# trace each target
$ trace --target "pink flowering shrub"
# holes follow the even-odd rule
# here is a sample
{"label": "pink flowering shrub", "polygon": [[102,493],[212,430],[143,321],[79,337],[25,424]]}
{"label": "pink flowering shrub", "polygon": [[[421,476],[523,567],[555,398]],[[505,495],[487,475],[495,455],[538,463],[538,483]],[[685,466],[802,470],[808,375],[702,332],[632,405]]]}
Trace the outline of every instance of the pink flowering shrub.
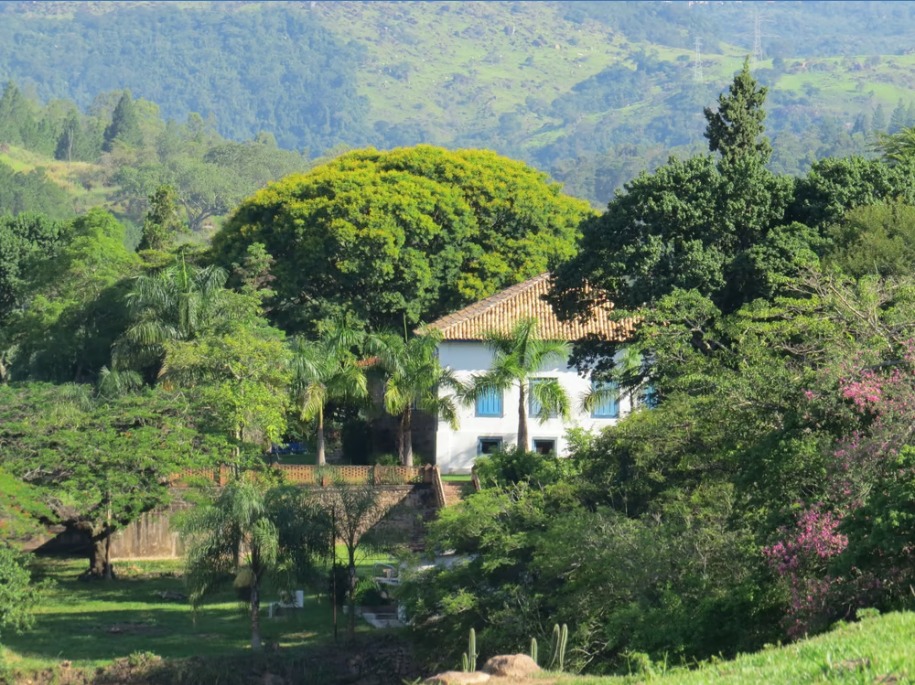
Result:
{"label": "pink flowering shrub", "polygon": [[828,562],[844,551],[848,543],[847,537],[839,532],[840,517],[815,506],[802,512],[793,528],[783,530],[784,538],[772,545],[763,549],[763,553],[772,569],[786,585],[789,596],[789,610],[786,618],[788,634],[795,638],[828,626],[841,612],[833,602],[843,581],[829,574]]}
{"label": "pink flowering shrub", "polygon": [[849,614],[854,607],[877,601],[913,577],[911,569],[915,547],[915,490],[910,487],[915,477],[912,460],[903,458],[915,443],[915,343],[909,343],[891,363],[866,365],[861,359],[851,360],[839,373],[837,393],[819,395],[809,390],[804,393],[813,413],[822,408],[830,409],[842,436],[836,441],[820,495],[823,501],[802,511],[794,525],[780,530],[780,540],[762,550],[767,563],[786,588],[790,605],[786,618],[788,634],[796,637],[828,627],[834,621]]}

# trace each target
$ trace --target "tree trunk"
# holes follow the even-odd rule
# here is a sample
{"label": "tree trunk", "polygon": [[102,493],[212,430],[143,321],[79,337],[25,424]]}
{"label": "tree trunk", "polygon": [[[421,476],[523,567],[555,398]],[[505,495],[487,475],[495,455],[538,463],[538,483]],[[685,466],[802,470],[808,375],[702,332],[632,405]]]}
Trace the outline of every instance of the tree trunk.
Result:
{"label": "tree trunk", "polygon": [[250,608],[251,614],[251,648],[253,652],[259,652],[262,647],[261,633],[259,615],[260,600],[259,595],[259,580],[255,574],[252,581],[251,588]]}
{"label": "tree trunk", "polygon": [[84,580],[111,580],[115,578],[114,570],[109,561],[108,550],[109,552],[109,543],[108,536],[103,532],[91,535],[91,544],[88,558],[89,564],[87,570],[79,577]]}
{"label": "tree trunk", "polygon": [[106,527],[105,544],[105,553],[104,562],[105,580],[113,580],[113,567],[110,560],[111,538],[111,531],[110,527]]}
{"label": "tree trunk", "polygon": [[517,448],[526,451],[528,450],[528,436],[527,413],[525,386],[524,382],[520,382],[519,385],[518,429]]}
{"label": "tree trunk", "polygon": [[326,465],[325,450],[324,431],[323,410],[318,412],[318,420],[316,442],[316,461],[317,465]]}
{"label": "tree trunk", "polygon": [[113,571],[110,560],[111,540],[111,532],[112,534],[111,522],[112,516],[111,511],[110,500],[107,508],[105,532],[105,556],[104,560],[105,568],[105,580],[113,580]]}
{"label": "tree trunk", "polygon": [[403,466],[409,467],[413,467],[412,432],[412,411],[409,406],[402,415],[399,425],[398,436],[398,446],[400,459]]}
{"label": "tree trunk", "polygon": [[351,541],[348,545],[349,569],[349,591],[348,596],[349,612],[349,619],[348,634],[350,640],[354,639],[356,622],[355,613],[355,599],[356,577],[355,552],[355,543]]}

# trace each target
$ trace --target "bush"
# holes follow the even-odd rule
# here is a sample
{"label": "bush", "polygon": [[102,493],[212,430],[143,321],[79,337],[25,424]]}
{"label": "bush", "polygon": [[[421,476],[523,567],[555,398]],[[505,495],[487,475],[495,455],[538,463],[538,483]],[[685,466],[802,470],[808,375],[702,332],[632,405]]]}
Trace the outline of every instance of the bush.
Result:
{"label": "bush", "polygon": [[372,463],[379,466],[396,466],[400,464],[400,460],[396,455],[388,453],[373,456]]}
{"label": "bush", "polygon": [[542,487],[556,483],[562,479],[574,467],[568,460],[549,455],[543,455],[515,448],[511,450],[500,451],[486,457],[479,458],[476,462],[475,469],[483,486],[487,487],[525,483]]}
{"label": "bush", "polygon": [[384,596],[373,580],[370,578],[362,578],[357,582],[357,586],[355,592],[355,603],[360,606],[378,606],[385,605],[390,603]]}

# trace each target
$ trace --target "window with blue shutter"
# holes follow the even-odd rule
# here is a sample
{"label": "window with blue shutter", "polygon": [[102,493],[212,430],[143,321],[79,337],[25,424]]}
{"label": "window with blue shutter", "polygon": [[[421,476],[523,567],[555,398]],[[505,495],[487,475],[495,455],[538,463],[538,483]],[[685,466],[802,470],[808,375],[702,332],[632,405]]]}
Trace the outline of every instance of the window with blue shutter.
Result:
{"label": "window with blue shutter", "polygon": [[503,417],[503,402],[502,391],[494,388],[483,391],[476,399],[476,416],[481,417]]}
{"label": "window with blue shutter", "polygon": [[645,384],[640,390],[638,396],[638,404],[646,408],[651,409],[657,407],[659,399],[656,388],[650,384]]}
{"label": "window with blue shutter", "polygon": [[[528,409],[530,417],[538,417],[541,410],[541,404],[534,397],[532,389],[536,384],[545,382],[551,379],[540,378],[542,379],[532,379],[529,381],[528,394]],[[559,415],[555,412],[550,412],[549,417],[554,418]]]}
{"label": "window with blue shutter", "polygon": [[596,393],[600,393],[598,400],[592,408],[591,414],[592,418],[619,418],[619,387],[617,383],[613,382],[592,381],[592,392]]}

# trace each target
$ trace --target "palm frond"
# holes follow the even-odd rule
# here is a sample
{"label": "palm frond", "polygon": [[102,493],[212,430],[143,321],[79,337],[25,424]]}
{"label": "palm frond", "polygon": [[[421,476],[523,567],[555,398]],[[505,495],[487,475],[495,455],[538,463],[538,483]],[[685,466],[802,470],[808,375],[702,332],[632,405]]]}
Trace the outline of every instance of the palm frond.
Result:
{"label": "palm frond", "polygon": [[537,403],[538,409],[536,416],[538,420],[542,422],[557,414],[567,420],[571,415],[571,401],[567,392],[556,378],[537,378],[536,382],[528,383],[528,391],[531,399]]}

